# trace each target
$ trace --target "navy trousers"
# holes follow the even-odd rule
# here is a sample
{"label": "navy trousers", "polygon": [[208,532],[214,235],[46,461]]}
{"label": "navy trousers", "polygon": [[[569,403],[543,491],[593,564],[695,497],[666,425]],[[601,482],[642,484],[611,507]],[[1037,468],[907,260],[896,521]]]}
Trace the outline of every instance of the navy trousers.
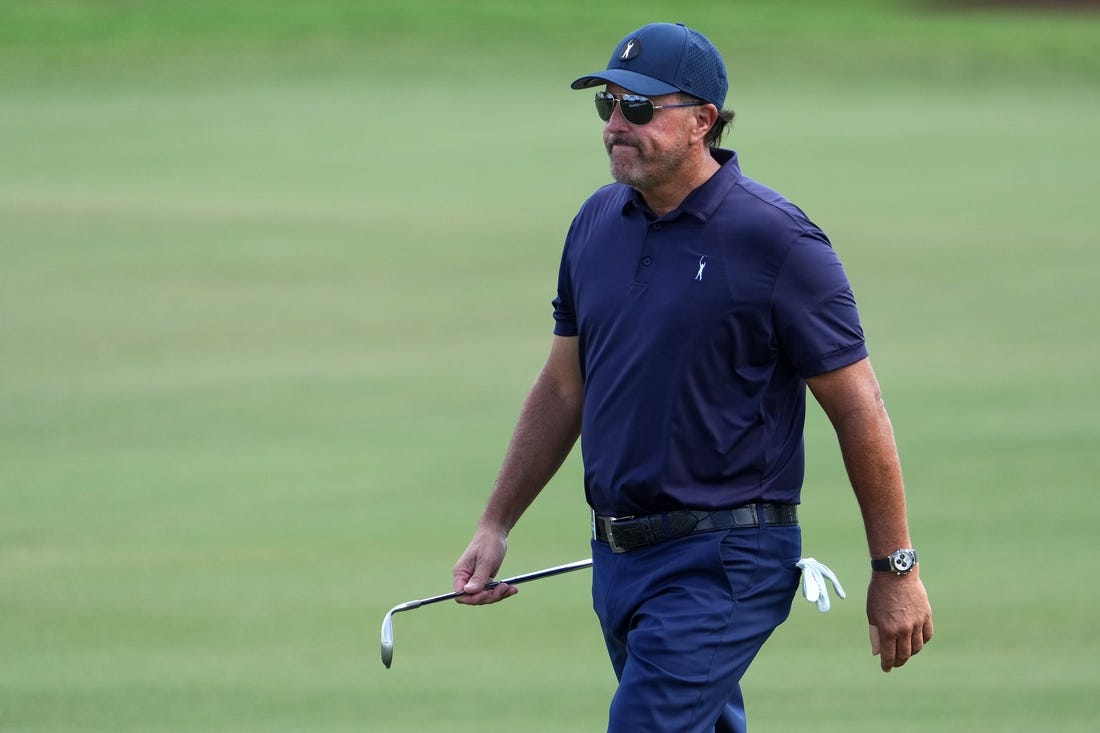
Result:
{"label": "navy trousers", "polygon": [[745,733],[746,719],[739,681],[768,637],[788,616],[800,577],[801,532],[799,526],[767,526],[696,534],[617,554],[607,544],[593,540],[593,603],[619,685],[610,706],[608,733]]}

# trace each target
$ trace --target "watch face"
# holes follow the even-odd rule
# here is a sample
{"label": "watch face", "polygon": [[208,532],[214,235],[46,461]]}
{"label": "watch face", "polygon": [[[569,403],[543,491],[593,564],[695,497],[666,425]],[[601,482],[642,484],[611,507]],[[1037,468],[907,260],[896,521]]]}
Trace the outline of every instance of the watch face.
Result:
{"label": "watch face", "polygon": [[890,557],[894,572],[901,573],[907,573],[911,571],[916,562],[915,553],[910,550],[899,550],[892,554]]}

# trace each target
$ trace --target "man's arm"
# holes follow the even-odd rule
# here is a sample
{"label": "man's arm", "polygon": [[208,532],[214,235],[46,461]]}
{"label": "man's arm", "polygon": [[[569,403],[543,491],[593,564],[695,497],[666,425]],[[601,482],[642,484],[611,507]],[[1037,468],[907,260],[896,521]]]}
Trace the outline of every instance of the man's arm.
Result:
{"label": "man's arm", "polygon": [[500,568],[506,551],[508,533],[567,458],[580,433],[583,392],[577,338],[555,336],[548,359],[526,399],[506,453],[503,464],[471,542],[453,569],[454,590],[467,592],[458,602],[474,605],[496,602],[517,592],[518,588],[501,584],[485,592],[484,586]]}
{"label": "man's arm", "polygon": [[[885,557],[896,549],[911,547],[902,475],[892,427],[884,406],[880,389],[868,359],[864,359],[849,366],[805,380],[829,418],[837,434],[845,466],[863,517],[871,558]],[[867,610],[873,654],[879,654],[883,672],[905,664],[933,635],[932,615],[925,589],[920,579],[919,566],[908,575],[900,576],[887,572],[873,572],[867,596]]]}

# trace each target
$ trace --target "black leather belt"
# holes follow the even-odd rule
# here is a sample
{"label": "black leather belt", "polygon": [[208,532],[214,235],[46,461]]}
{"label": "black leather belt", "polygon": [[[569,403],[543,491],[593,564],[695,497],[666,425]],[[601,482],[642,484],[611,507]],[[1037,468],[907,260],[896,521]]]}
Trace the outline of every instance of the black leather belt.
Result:
{"label": "black leather belt", "polygon": [[786,526],[798,524],[797,504],[757,503],[724,510],[677,510],[664,513],[641,516],[619,517],[593,515],[594,539],[609,544],[614,552],[620,553],[672,539],[683,537],[691,534],[737,528],[750,528],[769,525]]}

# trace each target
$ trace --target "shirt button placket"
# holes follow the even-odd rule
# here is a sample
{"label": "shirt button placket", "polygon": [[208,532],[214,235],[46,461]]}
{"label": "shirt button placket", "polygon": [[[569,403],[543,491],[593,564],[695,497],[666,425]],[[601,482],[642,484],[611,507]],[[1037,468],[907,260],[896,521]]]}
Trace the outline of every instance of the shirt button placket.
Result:
{"label": "shirt button placket", "polygon": [[635,284],[641,285],[645,285],[649,283],[651,275],[651,269],[654,259],[654,253],[657,247],[655,240],[656,236],[661,232],[662,226],[660,222],[652,222],[648,226],[646,231],[641,253],[635,273]]}

